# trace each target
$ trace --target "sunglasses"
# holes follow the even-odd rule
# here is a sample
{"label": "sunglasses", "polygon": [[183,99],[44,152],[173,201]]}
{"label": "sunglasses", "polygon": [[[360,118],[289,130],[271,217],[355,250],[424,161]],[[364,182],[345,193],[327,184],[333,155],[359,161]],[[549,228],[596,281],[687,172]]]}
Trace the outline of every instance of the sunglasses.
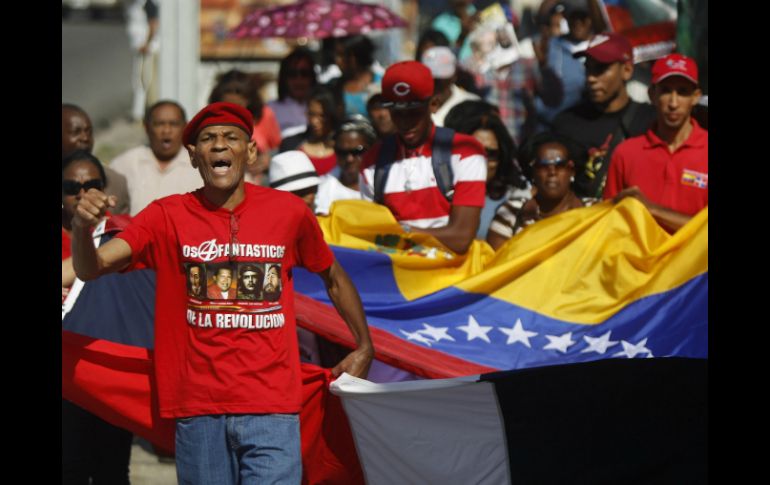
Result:
{"label": "sunglasses", "polygon": [[313,74],[313,70],[309,69],[304,69],[288,68],[286,72],[287,77],[300,77],[311,78]]}
{"label": "sunglasses", "polygon": [[104,185],[101,179],[93,179],[82,183],[72,180],[62,180],[62,192],[67,195],[73,196],[79,194],[81,190],[86,192],[92,188],[101,191],[104,189]]}
{"label": "sunglasses", "polygon": [[498,149],[491,149],[485,148],[486,156],[488,160],[500,160],[500,150]]}
{"label": "sunglasses", "polygon": [[561,158],[557,158],[553,159],[536,159],[532,161],[531,165],[537,168],[545,168],[552,165],[559,169],[563,169],[567,168],[569,161]]}
{"label": "sunglasses", "polygon": [[364,147],[360,145],[355,148],[347,150],[335,148],[335,152],[338,157],[343,158],[347,157],[349,155],[353,155],[354,157],[358,157],[364,154],[368,150]]}

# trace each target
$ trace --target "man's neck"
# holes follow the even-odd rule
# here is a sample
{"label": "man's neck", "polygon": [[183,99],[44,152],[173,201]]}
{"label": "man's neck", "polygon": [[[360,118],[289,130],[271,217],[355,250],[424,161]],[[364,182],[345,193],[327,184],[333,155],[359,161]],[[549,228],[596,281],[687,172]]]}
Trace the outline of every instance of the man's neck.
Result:
{"label": "man's neck", "polygon": [[231,211],[239,205],[245,199],[245,183],[242,179],[236,188],[230,191],[222,191],[210,186],[204,186],[203,193],[208,202],[218,207]]}
{"label": "man's neck", "polygon": [[156,161],[157,165],[161,171],[165,171],[168,168],[175,157],[167,158],[168,159],[163,159],[153,152],[153,155]]}
{"label": "man's neck", "polygon": [[596,105],[599,110],[606,114],[615,113],[625,108],[631,101],[625,88],[623,88],[613,99],[609,101],[605,104],[600,104]]}
{"label": "man's neck", "polygon": [[657,136],[667,144],[670,151],[672,152],[679,148],[688,138],[692,132],[693,128],[691,118],[688,116],[684,123],[677,128],[671,128],[666,126],[658,120],[655,132]]}

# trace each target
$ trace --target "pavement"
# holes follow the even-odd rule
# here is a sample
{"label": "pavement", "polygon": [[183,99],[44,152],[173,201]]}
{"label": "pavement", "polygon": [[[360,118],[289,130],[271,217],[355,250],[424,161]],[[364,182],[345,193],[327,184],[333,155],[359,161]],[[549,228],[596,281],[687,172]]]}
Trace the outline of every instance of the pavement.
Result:
{"label": "pavement", "polygon": [[164,458],[162,462],[157,455],[153,452],[150,444],[141,438],[135,437],[132,448],[130,465],[129,470],[129,477],[132,485],[173,485],[177,484],[177,478],[175,464],[173,460]]}
{"label": "pavement", "polygon": [[94,138],[95,142],[93,152],[105,165],[109,165],[116,156],[125,151],[138,145],[147,143],[147,138],[141,121],[132,121],[127,118],[120,117],[110,120],[106,125],[94,127]]}

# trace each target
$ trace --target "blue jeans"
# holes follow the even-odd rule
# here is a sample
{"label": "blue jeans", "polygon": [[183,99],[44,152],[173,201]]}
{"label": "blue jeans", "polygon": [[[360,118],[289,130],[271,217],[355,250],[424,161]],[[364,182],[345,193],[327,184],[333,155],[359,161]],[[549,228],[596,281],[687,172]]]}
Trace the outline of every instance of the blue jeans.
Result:
{"label": "blue jeans", "polygon": [[178,419],[176,426],[176,462],[178,483],[194,485],[300,484],[302,473],[299,418],[297,414],[267,414],[263,415],[209,415]]}

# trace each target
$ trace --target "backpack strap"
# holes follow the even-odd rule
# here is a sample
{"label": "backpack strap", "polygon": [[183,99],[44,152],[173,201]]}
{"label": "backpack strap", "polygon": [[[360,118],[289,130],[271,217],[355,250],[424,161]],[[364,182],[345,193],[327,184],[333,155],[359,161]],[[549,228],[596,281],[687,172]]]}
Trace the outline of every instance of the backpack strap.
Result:
{"label": "backpack strap", "polygon": [[452,142],[455,131],[449,128],[437,126],[434,137],[432,148],[432,163],[434,175],[439,189],[446,199],[451,203],[454,194],[453,177],[453,172],[451,164],[451,154]]}
{"label": "backpack strap", "polygon": [[383,139],[375,166],[374,179],[373,183],[374,194],[373,201],[379,204],[383,204],[385,186],[390,169],[394,162],[397,147],[396,140],[396,135],[389,135]]}

